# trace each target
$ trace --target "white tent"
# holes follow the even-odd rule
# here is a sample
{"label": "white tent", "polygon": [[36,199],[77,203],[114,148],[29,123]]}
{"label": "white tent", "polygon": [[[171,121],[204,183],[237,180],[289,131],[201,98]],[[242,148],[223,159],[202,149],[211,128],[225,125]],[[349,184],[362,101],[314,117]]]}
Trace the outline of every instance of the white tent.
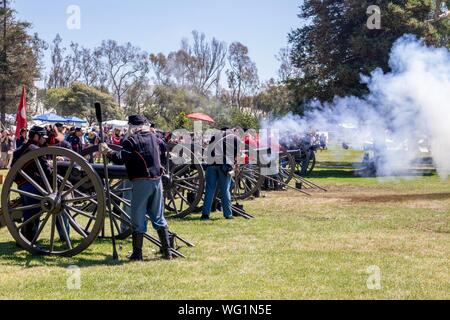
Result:
{"label": "white tent", "polygon": [[126,121],[116,120],[112,120],[104,123],[105,125],[113,127],[113,129],[120,128],[118,129],[123,129],[128,127],[128,122]]}

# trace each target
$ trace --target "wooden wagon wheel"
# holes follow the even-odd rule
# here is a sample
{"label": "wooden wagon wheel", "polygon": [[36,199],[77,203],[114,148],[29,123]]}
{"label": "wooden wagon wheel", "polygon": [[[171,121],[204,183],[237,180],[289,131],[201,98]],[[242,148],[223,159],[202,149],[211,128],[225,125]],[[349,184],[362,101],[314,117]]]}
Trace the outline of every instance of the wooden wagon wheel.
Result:
{"label": "wooden wagon wheel", "polygon": [[[89,247],[96,239],[103,225],[105,217],[105,198],[104,189],[100,178],[85,159],[72,151],[65,149],[53,147],[49,148],[42,148],[23,155],[14,165],[9,172],[2,190],[1,198],[3,217],[10,233],[16,242],[23,248],[33,254],[40,255],[52,255],[69,257],[77,255]],[[76,207],[81,203],[95,203],[97,209],[93,212],[82,211]],[[42,161],[47,161],[52,171],[47,177],[44,172]],[[33,165],[37,168],[33,175],[25,173],[24,167]],[[20,196],[23,203],[13,208],[9,205]],[[14,181],[21,176],[27,183],[16,187]],[[25,230],[32,226],[33,231],[25,236]],[[25,220],[23,214],[25,210],[31,216]],[[86,184],[90,192],[86,193]]]}
{"label": "wooden wagon wheel", "polygon": [[246,164],[244,165],[240,165],[238,171],[233,179],[231,193],[232,191],[232,197],[237,200],[245,200],[249,198],[258,192],[261,188],[264,182],[264,177],[261,173],[261,166],[254,164]]}
{"label": "wooden wagon wheel", "polygon": [[[120,177],[114,177],[113,174],[110,178],[109,184],[111,189],[111,199],[114,215],[106,215],[107,219],[111,216],[113,217],[113,224],[115,237],[119,240],[124,240],[131,236],[132,232],[130,227],[131,223],[130,217],[131,207],[131,186],[127,179]],[[81,154],[89,163],[94,164],[96,155],[99,149],[99,145],[95,145],[82,150]],[[100,232],[100,238],[105,239],[111,239],[111,231],[108,230],[110,223],[105,223]],[[111,144],[107,144],[109,148],[116,152],[122,150],[121,146]],[[96,210],[96,205],[91,203],[83,210],[92,211]],[[123,166],[123,176],[126,176],[126,170]],[[121,217],[122,221],[115,218],[116,215]],[[102,168],[99,169],[103,172]],[[124,211],[127,214],[123,214]]]}
{"label": "wooden wagon wheel", "polygon": [[164,191],[166,202],[166,209],[173,218],[184,218],[194,212],[197,208],[203,197],[205,186],[205,175],[199,155],[194,154],[193,150],[182,145],[170,146],[169,159],[167,169],[168,174],[163,177]]}
{"label": "wooden wagon wheel", "polygon": [[[302,151],[298,151],[294,156],[296,165],[295,170],[295,174],[301,176],[303,171],[304,161],[306,156]],[[308,163],[307,162],[306,176],[309,176],[313,171],[316,165],[316,153],[312,151],[310,159]]]}
{"label": "wooden wagon wheel", "polygon": [[296,164],[295,159],[293,155],[287,152],[283,152],[279,154],[279,174],[280,178],[284,184],[289,184],[294,177],[295,176],[295,172]]}
{"label": "wooden wagon wheel", "polygon": [[316,153],[314,152],[312,152],[310,160],[308,163],[307,172],[307,176],[309,176],[313,171],[315,167],[316,163]]}

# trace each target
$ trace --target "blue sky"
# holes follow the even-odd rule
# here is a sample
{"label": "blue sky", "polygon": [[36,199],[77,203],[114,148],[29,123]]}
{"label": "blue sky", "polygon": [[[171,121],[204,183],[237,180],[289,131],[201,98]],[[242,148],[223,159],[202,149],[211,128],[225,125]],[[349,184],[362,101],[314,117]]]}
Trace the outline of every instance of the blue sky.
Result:
{"label": "blue sky", "polygon": [[[149,52],[161,52],[166,53],[178,49],[182,37],[189,37],[192,30],[204,32],[209,38],[214,37],[229,44],[237,40],[249,47],[251,59],[256,62],[262,81],[276,76],[279,64],[275,57],[279,49],[287,45],[287,35],[290,30],[300,25],[300,21],[297,16],[301,0],[229,0],[225,1],[209,0],[73,0],[14,0],[13,5],[18,12],[18,17],[33,23],[33,30],[48,42],[54,39],[56,33],[60,33],[66,44],[73,41],[87,47],[98,46],[103,39],[112,39],[122,42],[130,42]],[[81,10],[81,30],[69,30],[66,25],[69,16],[66,12],[69,5],[77,5]]]}

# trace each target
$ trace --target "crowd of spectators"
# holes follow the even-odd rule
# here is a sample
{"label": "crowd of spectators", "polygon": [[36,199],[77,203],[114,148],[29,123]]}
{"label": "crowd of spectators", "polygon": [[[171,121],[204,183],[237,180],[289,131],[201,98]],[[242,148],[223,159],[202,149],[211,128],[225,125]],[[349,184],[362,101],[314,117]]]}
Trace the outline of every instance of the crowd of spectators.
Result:
{"label": "crowd of spectators", "polygon": [[[45,127],[48,133],[48,146],[57,146],[73,150],[78,153],[81,153],[84,149],[100,144],[100,130],[96,127],[92,127],[88,128],[84,127],[69,126],[59,123],[56,124],[46,125]],[[9,169],[14,151],[18,149],[28,141],[28,129],[23,128],[20,132],[20,136],[18,139],[12,130],[5,129],[1,130],[0,139],[1,156],[0,161],[0,169]],[[127,134],[127,128],[123,129],[110,127],[104,127],[104,134],[105,140],[108,144],[121,145]]]}

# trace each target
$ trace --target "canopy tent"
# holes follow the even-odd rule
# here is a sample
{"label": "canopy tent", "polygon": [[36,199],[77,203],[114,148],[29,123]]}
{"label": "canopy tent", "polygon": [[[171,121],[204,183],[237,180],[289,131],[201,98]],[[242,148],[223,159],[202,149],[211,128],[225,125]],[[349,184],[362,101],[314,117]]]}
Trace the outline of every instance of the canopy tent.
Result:
{"label": "canopy tent", "polygon": [[48,114],[46,114],[33,117],[34,122],[35,121],[38,121],[52,123],[62,123],[66,122],[66,119],[62,117],[52,113]]}
{"label": "canopy tent", "polygon": [[74,116],[70,117],[69,117],[65,119],[65,122],[70,123],[79,124],[83,124],[87,123],[87,121]]}
{"label": "canopy tent", "polygon": [[127,128],[128,126],[128,121],[115,120],[111,120],[111,121],[104,122],[104,125],[110,126],[114,128],[114,129],[116,128],[120,129]]}

